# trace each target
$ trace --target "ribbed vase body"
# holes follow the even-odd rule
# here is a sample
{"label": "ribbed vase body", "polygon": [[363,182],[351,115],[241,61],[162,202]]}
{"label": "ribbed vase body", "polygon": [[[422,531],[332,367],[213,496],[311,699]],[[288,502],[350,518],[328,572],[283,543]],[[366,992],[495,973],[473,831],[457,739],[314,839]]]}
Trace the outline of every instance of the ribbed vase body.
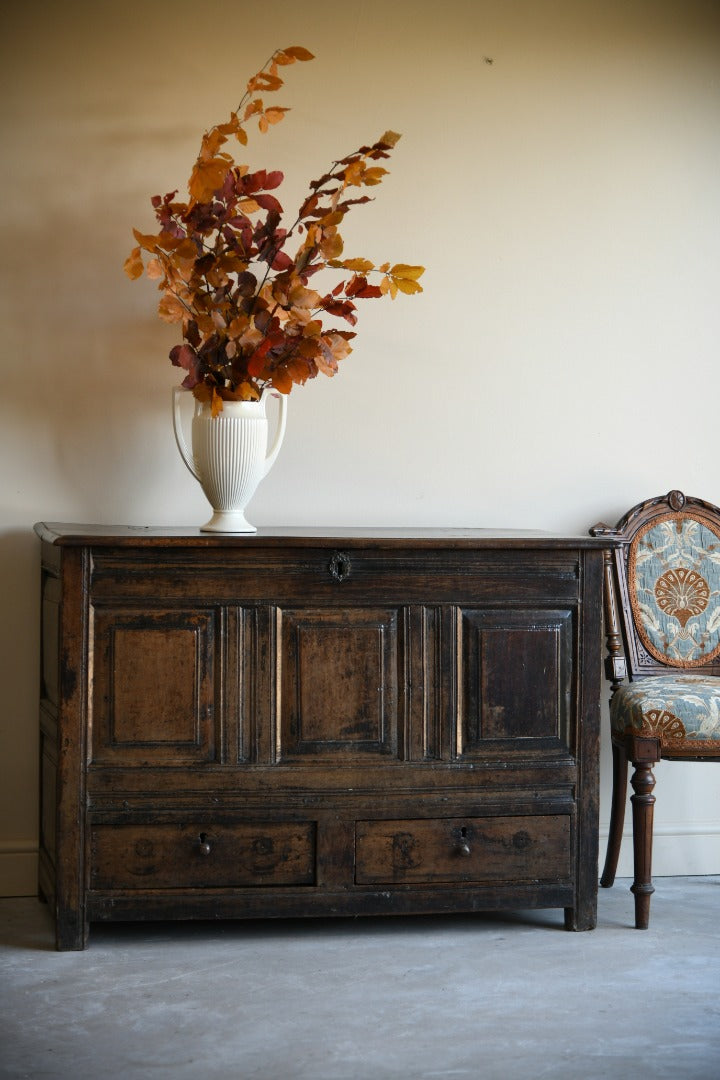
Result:
{"label": "ribbed vase body", "polygon": [[268,450],[268,422],[265,409],[269,393],[265,393],[259,402],[225,401],[221,412],[213,418],[209,404],[196,402],[191,431],[191,451],[186,447],[178,407],[184,392],[176,390],[174,397],[174,423],[176,440],[185,464],[198,481],[213,509],[212,518],[200,529],[211,532],[255,532],[255,527],[246,520],[245,511],[259,484],[274,462],[284,435],[286,415],[286,398],[279,395],[280,405],[277,428],[272,447]]}
{"label": "ribbed vase body", "polygon": [[212,418],[209,406],[205,406],[192,420],[192,449],[204,492],[214,511],[213,518],[202,528],[206,531],[255,531],[245,518],[245,510],[265,473],[265,461],[267,449],[268,423],[263,405],[257,402],[247,403],[227,402],[219,416]]}

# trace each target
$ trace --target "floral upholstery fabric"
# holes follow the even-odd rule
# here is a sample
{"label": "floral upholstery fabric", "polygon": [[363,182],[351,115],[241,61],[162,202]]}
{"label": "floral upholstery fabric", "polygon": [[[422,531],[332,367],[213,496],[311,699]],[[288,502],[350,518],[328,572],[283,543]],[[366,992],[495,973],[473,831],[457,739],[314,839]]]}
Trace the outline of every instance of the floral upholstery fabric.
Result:
{"label": "floral upholstery fabric", "polygon": [[687,668],[708,664],[720,653],[720,537],[705,523],[679,511],[654,521],[640,531],[631,544],[628,562],[628,586],[635,622],[643,645],[653,658],[672,667]]}
{"label": "floral upholstery fabric", "polygon": [[663,756],[686,752],[700,755],[704,750],[716,755],[720,752],[720,678],[679,672],[670,674],[637,679],[618,688],[611,701],[611,725],[614,733],[622,734],[634,731],[660,738]]}

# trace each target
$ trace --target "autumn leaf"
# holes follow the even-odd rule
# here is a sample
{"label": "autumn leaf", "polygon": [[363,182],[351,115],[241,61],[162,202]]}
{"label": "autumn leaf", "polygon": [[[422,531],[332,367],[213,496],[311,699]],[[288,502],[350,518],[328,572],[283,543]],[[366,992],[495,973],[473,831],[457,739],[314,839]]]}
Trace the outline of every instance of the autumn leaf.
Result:
{"label": "autumn leaf", "polygon": [[378,141],[378,144],[392,148],[395,146],[401,137],[399,133],[389,130],[384,133]]}
{"label": "autumn leaf", "polygon": [[210,199],[214,192],[219,190],[233,163],[229,155],[222,155],[204,160],[198,160],[192,172],[188,186],[191,197],[199,202],[204,202]]}
{"label": "autumn leaf", "polygon": [[387,175],[389,171],[381,167],[371,167],[364,170],[362,177],[362,182],[366,185],[375,185],[381,183],[383,175]]}
{"label": "autumn leaf", "polygon": [[132,281],[142,276],[144,269],[140,246],[136,246],[125,261],[124,266],[124,271]]}
{"label": "autumn leaf", "polygon": [[264,116],[269,124],[276,124],[280,122],[289,109],[280,107],[272,107],[264,110]]}
{"label": "autumn leaf", "polygon": [[399,291],[405,294],[409,294],[418,293],[423,291],[422,286],[416,281],[408,279],[400,278],[396,280],[396,284]]}
{"label": "autumn leaf", "polygon": [[305,48],[300,46],[293,46],[282,50],[282,53],[286,56],[290,57],[294,60],[305,62],[314,59],[314,54]]}
{"label": "autumn leaf", "polygon": [[404,264],[395,264],[390,270],[392,277],[417,281],[420,276],[424,273],[424,267]]}
{"label": "autumn leaf", "polygon": [[[378,265],[366,258],[342,258],[344,243],[340,228],[351,207],[373,201],[368,193],[349,198],[350,188],[379,185],[388,172],[379,162],[388,158],[401,135],[388,129],[379,140],[333,162],[311,187],[291,225],[283,225],[281,203],[272,193],[283,181],[282,171],[251,170],[247,164],[236,163],[225,147],[232,135],[244,145],[249,141],[244,125],[255,117],[263,134],[282,121],[289,110],[281,105],[265,107],[264,94],[281,89],[286,66],[314,59],[309,50],[294,46],[275,51],[263,68],[248,81],[242,99],[228,120],[205,131],[188,183],[189,202],[176,202],[177,191],[150,199],[160,231],[155,234],[134,231],[136,245],[124,263],[124,271],[132,280],[144,274],[156,281],[161,294],[158,311],[161,320],[181,325],[183,341],[171,351],[171,362],[186,372],[183,384],[217,416],[226,400],[256,400],[269,385],[284,394],[322,373],[334,376],[342,359],[350,353],[355,331],[325,328],[318,314],[356,325],[358,304],[365,299],[419,292],[423,267],[412,264],[383,262]],[[308,286],[313,275],[327,268],[342,272],[342,279],[325,295]],[[290,238],[297,242],[293,253],[287,249]],[[151,254],[144,268],[144,252]]]}
{"label": "autumn leaf", "polygon": [[158,306],[158,313],[161,319],[168,323],[172,323],[181,321],[185,313],[185,309],[179,299],[171,293],[166,292],[161,299]]}
{"label": "autumn leaf", "polygon": [[368,273],[374,269],[374,264],[367,259],[359,258],[352,258],[344,260],[329,260],[328,264],[330,267],[346,269],[358,273]]}
{"label": "autumn leaf", "polygon": [[160,280],[166,275],[162,264],[157,257],[154,257],[148,261],[146,271],[147,277],[152,280]]}

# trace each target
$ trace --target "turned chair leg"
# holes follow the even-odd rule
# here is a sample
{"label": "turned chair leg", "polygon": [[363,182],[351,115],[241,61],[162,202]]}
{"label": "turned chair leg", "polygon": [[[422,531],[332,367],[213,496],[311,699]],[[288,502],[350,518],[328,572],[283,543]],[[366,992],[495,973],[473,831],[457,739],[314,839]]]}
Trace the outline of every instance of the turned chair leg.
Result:
{"label": "turned chair leg", "polygon": [[608,840],[605,863],[600,883],[603,887],[610,888],[614,883],[621,845],[624,822],[627,793],[628,760],[624,748],[612,743],[613,765],[612,798]]}
{"label": "turned chair leg", "polygon": [[649,924],[650,899],[654,889],[651,878],[653,827],[653,818],[655,798],[652,792],[655,785],[655,779],[652,769],[653,761],[633,760],[634,771],[631,782],[634,793],[631,797],[633,813],[634,881],[631,889],[635,898],[635,926],[639,929],[647,929]]}

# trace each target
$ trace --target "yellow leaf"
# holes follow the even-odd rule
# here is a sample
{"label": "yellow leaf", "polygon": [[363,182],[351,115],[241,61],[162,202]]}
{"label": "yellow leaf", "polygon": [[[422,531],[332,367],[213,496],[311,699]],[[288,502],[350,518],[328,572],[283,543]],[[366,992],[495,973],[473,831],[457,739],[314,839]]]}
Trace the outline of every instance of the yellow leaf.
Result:
{"label": "yellow leaf", "polygon": [[259,205],[254,199],[247,197],[249,198],[241,199],[238,203],[238,207],[241,212],[245,214],[253,213],[261,209]]}
{"label": "yellow leaf", "polygon": [[382,280],[380,284],[381,291],[385,294],[389,293],[392,300],[397,296],[398,288],[397,284],[386,275]]}
{"label": "yellow leaf", "polygon": [[135,280],[141,276],[143,272],[143,264],[140,246],[136,246],[132,251],[124,263],[124,271],[131,280]]}
{"label": "yellow leaf", "polygon": [[388,271],[394,278],[415,281],[424,273],[425,268],[421,266],[410,265],[406,264],[396,264]]}
{"label": "yellow leaf", "polygon": [[411,294],[421,292],[423,291],[422,286],[416,281],[405,278],[400,278],[396,280],[397,287],[403,294]]}
{"label": "yellow leaf", "polygon": [[381,167],[372,167],[366,169],[362,177],[362,182],[366,185],[373,185],[378,184],[382,181],[382,176],[388,174],[388,170]]}

